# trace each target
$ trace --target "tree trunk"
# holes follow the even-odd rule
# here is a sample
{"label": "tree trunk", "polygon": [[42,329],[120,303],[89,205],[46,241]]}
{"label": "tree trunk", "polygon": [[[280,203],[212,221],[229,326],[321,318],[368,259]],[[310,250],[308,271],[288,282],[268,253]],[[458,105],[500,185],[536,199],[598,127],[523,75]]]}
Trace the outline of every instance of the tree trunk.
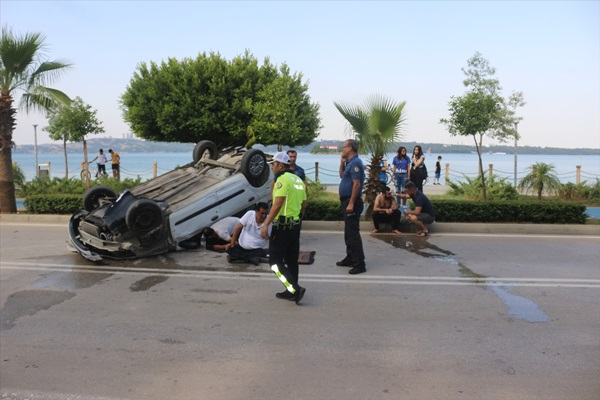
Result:
{"label": "tree trunk", "polygon": [[63,146],[65,165],[65,178],[68,178],[68,166],[67,147],[67,141],[65,138],[63,141]]}
{"label": "tree trunk", "polygon": [[365,220],[370,220],[373,212],[375,198],[377,197],[377,192],[380,187],[379,180],[380,182],[379,175],[381,168],[378,161],[377,157],[373,154],[369,163],[371,164],[367,166],[368,173],[367,177],[367,181],[364,188],[365,200],[366,207],[365,216]]}
{"label": "tree trunk", "polygon": [[17,112],[12,108],[12,97],[3,95],[0,98],[0,214],[17,213],[13,170],[12,161],[12,148],[13,146],[12,135],[15,124],[14,114]]}
{"label": "tree trunk", "polygon": [[482,147],[482,140],[483,134],[480,134],[479,141],[478,143],[474,134],[474,137],[473,135],[476,146],[478,157],[479,166],[478,164],[479,175],[481,180],[482,186],[482,191],[483,201],[487,201],[485,178],[483,169],[482,160],[482,153],[481,155]]}
{"label": "tree trunk", "polygon": [[87,170],[84,174],[85,176],[85,186],[86,190],[88,190],[90,185],[89,178],[87,171],[89,171],[88,155],[87,148],[87,144],[85,138],[83,138],[83,142],[84,160],[85,166]]}

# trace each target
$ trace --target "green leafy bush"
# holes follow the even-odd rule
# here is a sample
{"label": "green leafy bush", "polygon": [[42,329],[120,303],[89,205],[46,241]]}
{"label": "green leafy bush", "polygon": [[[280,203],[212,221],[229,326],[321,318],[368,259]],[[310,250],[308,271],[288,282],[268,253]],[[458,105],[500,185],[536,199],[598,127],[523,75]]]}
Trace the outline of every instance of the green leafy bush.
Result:
{"label": "green leafy bush", "polygon": [[313,199],[309,198],[305,214],[305,220],[318,221],[339,221],[343,220],[343,215],[339,201],[334,201],[326,199]]}
{"label": "green leafy bush", "polygon": [[82,199],[81,195],[67,194],[45,194],[41,195],[32,195],[25,198],[24,203],[25,206],[29,212],[37,214],[71,214],[82,208]]}
{"label": "green leafy bush", "polygon": [[447,222],[514,223],[573,224],[584,224],[586,219],[585,211],[587,206],[580,203],[545,201],[487,201],[431,200],[436,212],[436,222]]}
{"label": "green leafy bush", "polygon": [[15,191],[18,193],[22,188],[25,182],[25,176],[23,171],[19,165],[13,161],[12,165],[13,169],[13,178],[15,187]]}
{"label": "green leafy bush", "polygon": [[[71,177],[72,178],[60,178],[56,177],[52,179],[42,178],[36,178],[23,184],[19,193],[20,197],[27,197],[32,195],[53,194],[76,194],[82,196],[85,192],[85,181]],[[90,181],[90,187],[98,185],[104,185],[113,189],[116,193],[120,193],[124,190],[137,185],[142,181],[139,177],[135,179],[129,178],[119,181],[111,177],[101,177]]]}
{"label": "green leafy bush", "polygon": [[595,185],[588,185],[586,181],[580,182],[579,184],[575,184],[570,182],[562,185],[559,191],[561,198],[567,200],[584,201],[596,204],[600,203],[600,180],[596,179]]}
{"label": "green leafy bush", "polygon": [[[486,184],[486,192],[488,200],[516,200],[518,197],[518,193],[514,186],[508,182],[506,178],[499,178],[492,174],[491,178],[484,177]],[[480,177],[472,178],[465,176],[466,182],[455,183],[451,181],[447,181],[447,183],[451,188],[449,195],[454,196],[465,196],[470,200],[483,200],[483,191]]]}

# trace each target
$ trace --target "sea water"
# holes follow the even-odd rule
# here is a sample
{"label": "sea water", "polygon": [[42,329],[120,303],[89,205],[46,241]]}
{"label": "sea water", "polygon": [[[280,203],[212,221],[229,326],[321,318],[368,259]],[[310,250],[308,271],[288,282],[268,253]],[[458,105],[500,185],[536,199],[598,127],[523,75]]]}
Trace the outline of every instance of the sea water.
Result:
{"label": "sea water", "polygon": [[[517,156],[517,182],[530,171],[533,164],[540,162],[554,165],[556,174],[562,183],[576,182],[577,166],[581,166],[580,171],[580,179],[593,185],[600,176],[600,155],[533,155],[523,154]],[[155,164],[157,175],[161,175],[177,167],[182,166],[193,161],[191,152],[187,153],[129,153],[121,152],[121,178],[135,178],[140,177],[144,180],[154,177]],[[437,156],[442,155],[442,183],[444,183],[447,163],[450,180],[457,182],[465,181],[466,177],[476,178],[478,169],[478,154],[441,154],[426,155],[426,163],[431,183],[433,178]],[[324,184],[339,184],[339,154],[322,154],[298,153],[298,164],[304,168],[309,179],[314,180],[318,170],[319,181]],[[506,178],[508,182],[513,183],[514,177],[514,154],[482,154],[484,172],[487,174],[491,163],[494,174],[501,178]],[[64,177],[66,172],[64,154],[50,154],[38,153],[38,164],[50,163],[50,177]],[[12,159],[22,168],[27,181],[35,177],[34,154],[13,154]],[[68,177],[80,177],[83,155],[78,153],[68,153]],[[395,153],[386,156],[390,166]],[[369,159],[366,155],[360,155],[363,162],[367,163]],[[107,166],[107,174],[111,174],[110,162]],[[90,159],[96,155],[92,154]]]}

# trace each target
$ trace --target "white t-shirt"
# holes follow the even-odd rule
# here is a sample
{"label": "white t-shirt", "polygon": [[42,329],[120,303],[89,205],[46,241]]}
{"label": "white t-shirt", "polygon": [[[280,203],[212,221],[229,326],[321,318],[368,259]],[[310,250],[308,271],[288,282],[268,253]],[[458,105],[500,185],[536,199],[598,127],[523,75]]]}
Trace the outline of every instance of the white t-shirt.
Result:
{"label": "white t-shirt", "polygon": [[[245,213],[239,222],[243,227],[242,231],[238,239],[238,242],[241,247],[247,250],[262,248],[267,248],[267,239],[263,239],[260,234],[263,227],[264,223],[259,226],[256,221],[255,212],[253,210]],[[270,235],[271,229],[271,224],[268,230],[268,235]]]}
{"label": "white t-shirt", "polygon": [[226,217],[215,223],[211,227],[215,232],[222,240],[229,241],[234,230],[240,220],[239,218],[235,217]]}
{"label": "white t-shirt", "polygon": [[107,161],[107,159],[104,153],[99,153],[97,157],[97,163],[102,165],[106,163]]}

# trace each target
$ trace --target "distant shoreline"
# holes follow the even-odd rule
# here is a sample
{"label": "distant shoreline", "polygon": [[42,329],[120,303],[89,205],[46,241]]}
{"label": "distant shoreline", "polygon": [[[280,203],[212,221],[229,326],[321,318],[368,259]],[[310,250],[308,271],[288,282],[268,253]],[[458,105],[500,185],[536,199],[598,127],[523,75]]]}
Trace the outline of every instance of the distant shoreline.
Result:
{"label": "distant shoreline", "polygon": [[[192,152],[196,144],[191,143],[178,143],[152,142],[136,139],[93,138],[87,140],[88,154],[94,154],[102,147],[105,151],[111,148],[124,153],[177,153]],[[553,148],[526,146],[517,147],[517,154],[544,155],[575,155],[579,156],[600,155],[600,148]],[[424,151],[428,152],[432,155],[441,154],[466,154],[475,152],[475,147],[467,145],[451,145],[435,143],[420,143]],[[294,146],[295,150],[301,153],[326,154],[335,154],[330,152],[315,152],[311,151],[317,146],[336,145],[341,146],[343,141],[334,141],[330,140],[314,142],[306,146]],[[483,154],[505,154],[510,155],[514,154],[514,146],[504,145],[496,145],[492,146],[483,146]],[[38,153],[53,154],[63,154],[63,146],[62,142],[38,144]],[[34,144],[18,145],[13,150],[13,154],[34,154]],[[81,154],[83,150],[83,143],[67,143],[67,154]],[[276,145],[268,146],[254,146],[268,153],[274,153],[278,150]],[[411,149],[418,143],[410,142],[402,142],[403,146]],[[387,153],[395,153],[395,150],[391,150]],[[289,145],[283,148],[288,149]]]}

